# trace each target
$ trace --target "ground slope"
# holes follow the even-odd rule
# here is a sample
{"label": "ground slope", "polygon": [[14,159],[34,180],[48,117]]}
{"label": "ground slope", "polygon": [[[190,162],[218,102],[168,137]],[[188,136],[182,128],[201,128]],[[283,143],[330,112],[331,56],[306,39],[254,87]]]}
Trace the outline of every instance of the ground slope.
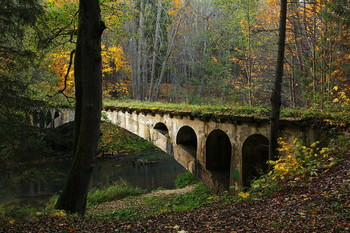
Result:
{"label": "ground slope", "polygon": [[250,200],[232,203],[219,202],[200,208],[191,211],[167,213],[130,221],[109,221],[76,217],[60,217],[44,216],[32,221],[18,221],[0,220],[0,232],[350,232],[350,157],[348,153],[342,161],[328,171],[302,185],[288,186],[281,192],[275,193],[257,200]]}

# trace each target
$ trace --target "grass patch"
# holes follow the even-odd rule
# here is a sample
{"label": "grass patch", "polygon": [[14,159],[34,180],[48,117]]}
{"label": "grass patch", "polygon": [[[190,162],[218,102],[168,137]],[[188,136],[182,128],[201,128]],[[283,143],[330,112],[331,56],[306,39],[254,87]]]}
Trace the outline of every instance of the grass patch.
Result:
{"label": "grass patch", "polygon": [[124,198],[129,196],[133,196],[145,193],[147,191],[146,190],[136,187],[134,187],[129,184],[126,181],[122,180],[118,183],[103,189],[96,189],[89,192],[88,197],[88,204],[91,205],[97,204],[114,200]]}
{"label": "grass patch", "polygon": [[118,209],[107,213],[92,213],[90,217],[95,217],[99,216],[103,219],[124,220],[133,219],[147,216],[154,215],[166,212],[181,211],[185,211],[193,209],[198,208],[212,202],[210,198],[213,194],[202,182],[192,191],[187,193],[174,194],[162,195],[157,195],[149,197],[131,197],[123,201],[128,204],[127,207]]}
{"label": "grass patch", "polygon": [[102,136],[99,141],[99,145],[98,148],[100,152],[104,155],[110,155],[114,154],[115,155],[121,153],[127,152],[131,152],[136,153],[154,147],[153,143],[152,143],[125,130],[110,122],[103,122],[101,125]]}
{"label": "grass patch", "polygon": [[178,112],[189,112],[193,114],[191,115],[196,115],[212,113],[216,114],[225,115],[230,115],[234,113],[234,115],[258,115],[265,116],[270,113],[269,109],[262,107],[257,107],[233,105],[197,105],[181,103],[177,104],[172,103],[154,102],[127,100],[120,101],[118,100],[103,100],[104,108],[114,107],[113,106],[132,108],[137,109],[164,110]]}
{"label": "grass patch", "polygon": [[183,188],[189,185],[193,185],[194,184],[199,183],[199,181],[192,173],[188,172],[183,172],[185,173],[179,174],[176,178],[175,182],[175,186],[178,190],[179,189]]}
{"label": "grass patch", "polygon": [[[200,117],[209,117],[210,115],[221,116],[248,116],[268,118],[271,113],[271,109],[268,107],[257,107],[237,105],[221,104],[223,105],[208,105],[210,104],[203,105],[179,104],[158,102],[154,102],[127,100],[119,101],[121,100],[104,100],[104,109],[113,109],[114,106],[136,109],[146,109],[154,111],[173,112],[173,113],[182,112],[189,113],[193,116]],[[350,124],[350,115],[348,114],[349,108],[340,110],[331,106],[325,106],[321,107],[317,106],[312,106],[307,108],[285,108],[281,110],[281,118],[287,119],[291,118],[301,120],[311,120],[311,122],[320,122],[325,125],[329,125],[335,127],[344,127]]]}
{"label": "grass patch", "polygon": [[191,192],[181,194],[169,203],[168,203],[171,210],[174,211],[183,211],[198,208],[206,204],[210,203],[210,200],[208,199],[212,194],[212,192],[202,183],[201,183]]}
{"label": "grass patch", "polygon": [[118,220],[122,220],[133,219],[139,217],[139,214],[136,207],[132,207],[130,208],[126,208],[113,210],[111,213],[114,219]]}
{"label": "grass patch", "polygon": [[14,220],[23,219],[30,219],[34,216],[36,215],[37,211],[34,207],[28,206],[0,206],[0,217],[3,218],[16,219]]}
{"label": "grass patch", "polygon": [[157,214],[165,212],[178,211],[184,211],[201,207],[211,202],[209,198],[213,193],[201,182],[193,191],[185,193],[160,196],[147,197],[142,198],[142,201],[146,204],[142,207],[149,210],[145,213],[146,215],[151,214]]}

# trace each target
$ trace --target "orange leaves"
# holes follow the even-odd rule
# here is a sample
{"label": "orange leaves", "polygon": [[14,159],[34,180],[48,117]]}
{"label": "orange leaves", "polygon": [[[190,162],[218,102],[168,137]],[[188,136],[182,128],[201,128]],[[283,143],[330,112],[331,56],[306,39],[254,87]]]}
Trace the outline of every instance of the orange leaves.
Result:
{"label": "orange leaves", "polygon": [[184,4],[185,3],[181,0],[171,0],[171,6],[169,11],[168,12],[169,15],[174,15],[178,14],[179,11]]}

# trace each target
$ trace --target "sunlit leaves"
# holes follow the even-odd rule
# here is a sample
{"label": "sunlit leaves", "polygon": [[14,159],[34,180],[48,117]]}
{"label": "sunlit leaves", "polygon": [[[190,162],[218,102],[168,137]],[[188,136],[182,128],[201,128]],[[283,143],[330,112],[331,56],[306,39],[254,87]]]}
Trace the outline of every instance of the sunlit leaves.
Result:
{"label": "sunlit leaves", "polygon": [[170,15],[174,15],[178,14],[179,11],[184,4],[185,3],[181,0],[171,0],[170,3],[171,1],[171,5],[169,11],[168,9],[168,14]]}
{"label": "sunlit leaves", "polygon": [[312,143],[309,147],[302,145],[298,139],[294,139],[293,143],[289,143],[285,141],[280,138],[278,142],[280,146],[278,150],[280,154],[279,158],[275,161],[268,161],[273,166],[273,170],[269,173],[272,179],[276,179],[281,180],[286,179],[290,179],[294,177],[303,177],[307,175],[317,176],[317,169],[324,167],[328,164],[327,161],[329,156],[330,148],[319,148],[318,146],[319,142]]}

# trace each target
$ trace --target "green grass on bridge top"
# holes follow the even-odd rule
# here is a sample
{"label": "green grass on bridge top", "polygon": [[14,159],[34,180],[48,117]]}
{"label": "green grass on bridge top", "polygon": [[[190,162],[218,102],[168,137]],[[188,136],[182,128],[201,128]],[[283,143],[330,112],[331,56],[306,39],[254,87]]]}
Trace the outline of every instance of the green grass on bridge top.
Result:
{"label": "green grass on bridge top", "polygon": [[[122,100],[104,100],[104,108],[107,109],[113,107],[123,107],[137,110],[138,109],[148,109],[157,112],[167,111],[168,112],[187,112],[194,116],[199,116],[209,114],[217,115],[246,116],[262,118],[268,118],[271,112],[270,107],[257,107],[237,105],[202,105],[180,104],[157,102]],[[350,113],[349,109],[336,109],[312,107],[308,108],[282,108],[281,113],[281,119],[312,120],[322,121],[330,125],[345,127],[350,126]]]}

